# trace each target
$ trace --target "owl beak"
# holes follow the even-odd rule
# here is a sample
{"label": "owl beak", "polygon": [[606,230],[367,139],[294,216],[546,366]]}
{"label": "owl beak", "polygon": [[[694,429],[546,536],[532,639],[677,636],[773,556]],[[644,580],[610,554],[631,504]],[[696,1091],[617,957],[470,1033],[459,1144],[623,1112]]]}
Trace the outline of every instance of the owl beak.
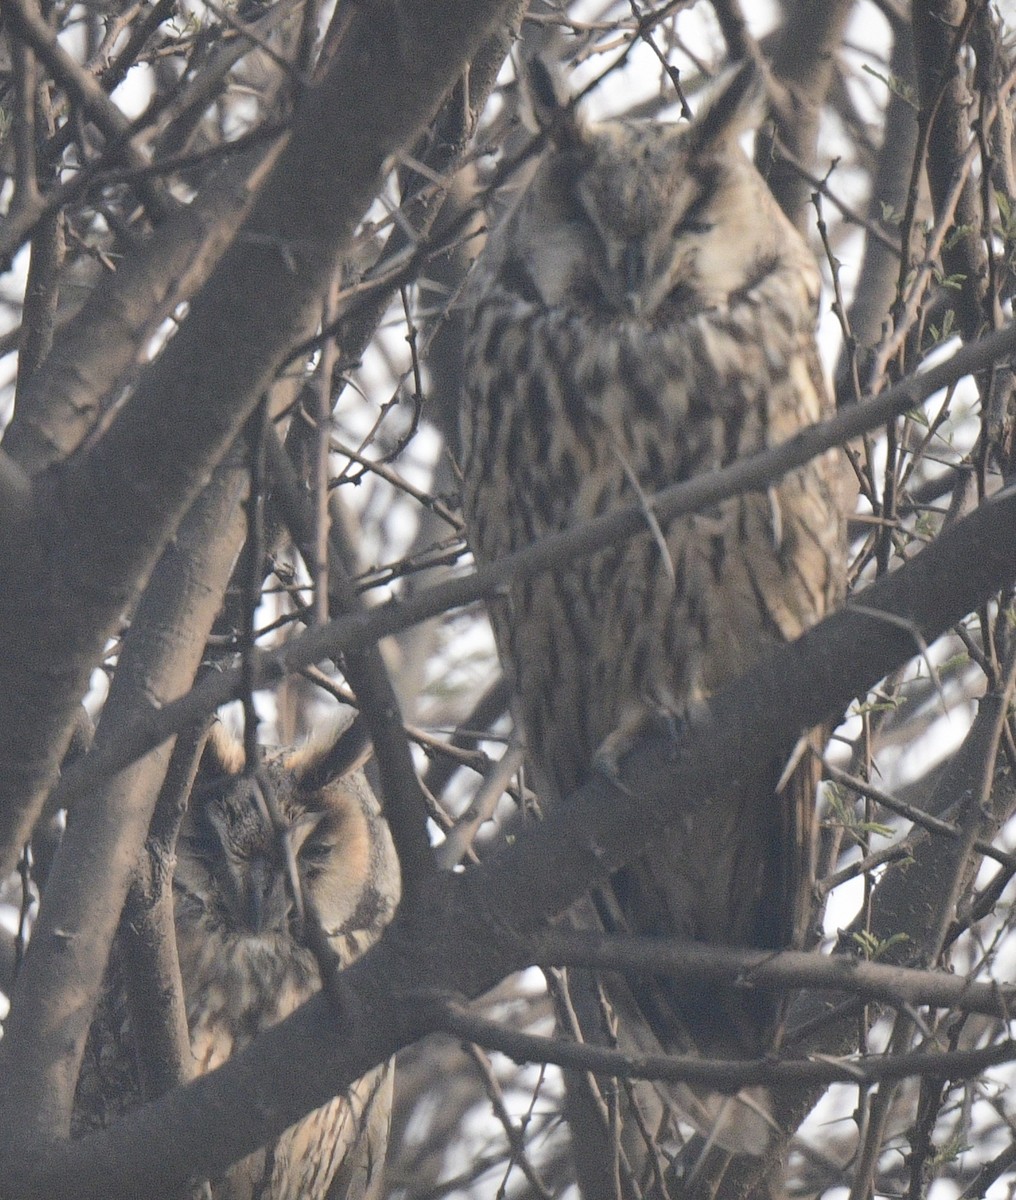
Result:
{"label": "owl beak", "polygon": [[624,248],[621,259],[621,276],[623,280],[626,306],[633,315],[637,315],[641,310],[645,284],[647,266],[644,246],[638,242],[630,241]]}
{"label": "owl beak", "polygon": [[291,905],[284,881],[279,872],[266,862],[251,863],[244,915],[251,934],[261,934],[286,929]]}

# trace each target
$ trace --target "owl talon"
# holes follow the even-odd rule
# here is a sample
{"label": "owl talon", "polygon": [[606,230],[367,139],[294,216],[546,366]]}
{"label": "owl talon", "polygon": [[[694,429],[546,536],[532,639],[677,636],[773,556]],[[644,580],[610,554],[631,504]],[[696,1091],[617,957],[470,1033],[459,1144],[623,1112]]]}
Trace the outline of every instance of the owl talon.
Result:
{"label": "owl talon", "polygon": [[644,708],[621,723],[600,745],[594,757],[594,768],[604,774],[615,784],[621,779],[621,762],[646,738],[668,738],[675,755],[685,727],[685,720],[673,710],[661,708]]}

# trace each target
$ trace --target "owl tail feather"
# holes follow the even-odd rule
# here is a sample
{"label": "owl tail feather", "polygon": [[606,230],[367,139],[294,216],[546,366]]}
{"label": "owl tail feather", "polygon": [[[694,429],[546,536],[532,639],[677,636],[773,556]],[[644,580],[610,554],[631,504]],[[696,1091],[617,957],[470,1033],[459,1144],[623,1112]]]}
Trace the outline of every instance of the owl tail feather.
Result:
{"label": "owl tail feather", "polygon": [[[736,1155],[763,1156],[780,1129],[773,1116],[773,1103],[769,1089],[760,1085],[746,1087],[734,1094],[721,1093],[701,1085],[658,1081],[647,1085],[653,1091],[661,1113],[660,1128],[670,1124],[663,1114],[675,1113],[705,1139],[706,1147],[702,1154],[715,1147]],[[619,988],[615,982],[610,991],[610,1003],[617,1016],[617,1047],[638,1056],[657,1055],[666,1051],[648,1024],[631,1019],[638,1010],[635,998],[623,984]],[[688,1053],[691,1048],[670,1047],[671,1052]],[[625,1012],[631,1002],[632,1012]]]}
{"label": "owl tail feather", "polygon": [[768,1149],[777,1126],[772,1116],[772,1101],[768,1089],[758,1086],[743,1089],[734,1096],[696,1089],[687,1084],[670,1087],[671,1095],[688,1121],[706,1140],[702,1153],[703,1157],[714,1147],[739,1155],[762,1156]]}
{"label": "owl tail feather", "polygon": [[[656,1130],[662,1141],[677,1146],[686,1139],[688,1125],[705,1141],[704,1156],[712,1147],[731,1155],[764,1156],[779,1131],[769,1088],[750,1085],[731,1095],[697,1084],[658,1080],[630,1082],[630,1099],[640,1110],[639,1122],[622,1122],[622,1128],[637,1127]],[[566,1011],[559,996],[555,996],[560,1026],[585,1041],[611,1045],[636,1059],[666,1054],[724,1055],[719,1047],[696,1048],[690,1036],[664,1044],[629,981],[611,974],[599,978],[592,972],[573,968],[567,972],[568,1007]],[[601,919],[589,897],[575,906],[565,919],[576,928],[602,928]],[[631,1157],[638,1158],[638,1136],[628,1148]],[[676,1022],[670,1022],[671,1033],[677,1029]]]}

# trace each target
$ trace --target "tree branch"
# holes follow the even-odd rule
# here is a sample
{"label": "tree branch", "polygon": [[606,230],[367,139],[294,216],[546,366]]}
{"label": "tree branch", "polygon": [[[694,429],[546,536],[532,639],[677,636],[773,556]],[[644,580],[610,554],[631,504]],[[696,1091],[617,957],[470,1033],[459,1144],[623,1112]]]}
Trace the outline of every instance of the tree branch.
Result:
{"label": "tree branch", "polygon": [[[356,648],[351,647],[344,655],[345,672],[355,694],[375,748],[381,779],[384,804],[400,864],[403,903],[415,903],[417,882],[435,872],[435,862],[426,831],[426,808],[403,725],[399,704],[376,642],[367,642]],[[276,502],[309,570],[314,562],[313,541],[314,522],[309,498],[300,490],[291,461],[277,435],[269,429],[267,448]],[[345,543],[340,522],[335,521],[327,535],[327,586],[338,610],[349,615],[366,611],[349,575],[348,565],[353,557],[352,547]]]}
{"label": "tree branch", "polygon": [[630,1079],[645,1079],[698,1084],[728,1092],[754,1085],[857,1083],[894,1082],[915,1075],[944,1079],[970,1079],[990,1067],[1016,1060],[1016,1041],[1007,1040],[980,1050],[931,1053],[915,1052],[891,1057],[873,1055],[841,1060],[823,1059],[792,1060],[768,1058],[744,1061],[713,1060],[690,1055],[636,1055],[588,1044],[520,1032],[471,1014],[462,1006],[445,1001],[431,1005],[433,1029],[499,1051],[519,1064],[529,1062],[552,1063],[565,1068]]}
{"label": "tree branch", "polygon": [[[292,640],[278,650],[256,655],[262,686],[369,640],[392,635],[422,621],[497,593],[510,581],[550,570],[609,545],[646,532],[643,506],[634,504],[568,530],[545,537],[526,548],[466,575],[419,591],[409,598],[397,598],[359,615],[339,617]],[[774,448],[743,459],[715,473],[673,485],[650,498],[651,509],[663,520],[703,508],[741,492],[764,488],[817,455],[914,408],[937,391],[1016,352],[1016,323],[971,345],[962,347],[953,357],[922,374],[912,376],[877,397],[844,410],[833,419],[810,428]],[[186,696],[138,722],[108,754],[96,755],[64,775],[59,788],[61,803],[66,804],[111,770],[119,769],[189,723],[211,713],[240,694],[242,683],[238,670],[208,678]]]}
{"label": "tree branch", "polygon": [[340,254],[379,187],[389,158],[418,137],[486,34],[511,7],[511,0],[407,0],[400,4],[349,8],[338,52],[323,79],[304,93],[290,139],[242,230],[193,301],[187,320],[144,376],[132,397],[93,446],[38,482],[36,536],[20,549],[16,563],[0,566],[19,586],[0,593],[0,640],[13,649],[0,663],[0,874],[10,868],[54,780],[74,711],[93,667],[122,613],[130,610],[160,551],[276,373],[292,344],[309,335],[320,314],[320,298]]}
{"label": "tree branch", "polygon": [[[4,1086],[0,1098],[0,1141],[62,1136],[68,1130],[80,1062],[111,945],[132,876],[146,838],[171,747],[167,744],[96,787],[68,824],[44,891],[29,950],[12,996],[2,1044]],[[242,535],[237,505],[247,478],[242,469],[221,467],[184,523],[176,543],[159,564],[120,653],[116,675],[97,730],[95,748],[117,742],[120,730],[138,711],[167,701],[191,686],[225,589]]]}
{"label": "tree branch", "polygon": [[976,982],[943,971],[923,970],[865,960],[846,954],[822,955],[810,952],[746,950],[675,939],[579,933],[554,927],[541,930],[533,942],[533,961],[540,966],[581,966],[635,973],[686,974],[706,982],[731,983],[750,989],[806,988],[846,992],[855,997],[879,1000],[897,1007],[907,1005],[957,1009],[1009,1020],[1016,1007],[1016,985]]}
{"label": "tree branch", "polygon": [[[176,1188],[193,1175],[210,1177],[267,1141],[431,1027],[422,1019],[427,996],[455,994],[474,997],[533,958],[531,937],[547,916],[564,911],[589,887],[632,859],[670,822],[708,805],[714,790],[745,762],[766,760],[790,735],[822,722],[914,654],[916,636],[930,642],[996,589],[1010,586],[1016,574],[1016,490],[1008,490],[955,524],[912,561],[866,590],[864,612],[841,609],[794,643],[765,655],[750,672],[718,692],[674,740],[666,736],[647,739],[622,761],[620,787],[598,775],[537,826],[522,829],[502,852],[474,871],[436,877],[418,908],[397,918],[378,944],[342,975],[347,1003],[341,1030],[336,1028],[324,996],[316,997],[218,1070],[127,1117],[113,1129],[49,1150],[8,1139],[7,1176],[19,1200],[134,1196],[139,1190]],[[907,620],[883,620],[880,612]]]}

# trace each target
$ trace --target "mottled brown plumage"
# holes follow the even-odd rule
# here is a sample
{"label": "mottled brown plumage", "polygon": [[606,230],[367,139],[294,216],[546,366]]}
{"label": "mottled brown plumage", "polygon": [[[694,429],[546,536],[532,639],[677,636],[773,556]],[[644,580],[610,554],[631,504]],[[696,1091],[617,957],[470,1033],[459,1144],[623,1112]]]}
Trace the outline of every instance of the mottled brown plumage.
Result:
{"label": "mottled brown plumage", "polygon": [[[237,754],[217,728],[210,740],[179,837],[174,885],[175,925],[191,1041],[198,1073],[212,1070],[314,994],[321,986],[317,962],[300,937],[293,883],[286,865],[285,840],[292,852],[305,905],[312,907],[344,966],[372,945],[392,915],[399,896],[398,870],[390,835],[362,770],[330,778],[329,747],[279,756],[264,765],[284,826],[284,840],[273,827],[253,779],[241,773]],[[391,1104],[391,1069],[387,1064],[368,1075],[352,1088],[287,1131],[275,1145],[240,1162],[212,1187],[217,1200],[365,1200],[376,1195],[381,1183]]]}
{"label": "mottled brown plumage", "polygon": [[[820,277],[812,256],[738,145],[751,83],[743,72],[692,126],[629,121],[583,129],[561,122],[537,173],[479,258],[468,298],[467,405],[464,423],[464,507],[472,547],[480,560],[497,559],[537,539],[785,440],[831,410],[814,339]],[[587,777],[598,753],[615,757],[654,713],[680,717],[702,698],[747,670],[765,648],[796,638],[840,600],[844,584],[844,493],[839,462],[826,455],[761,492],[664,523],[663,542],[649,533],[512,587],[491,609],[499,647],[513,678],[518,710],[541,791],[550,800],[565,796]],[[705,812],[688,820],[619,877],[600,905],[600,918],[613,927],[749,946],[782,947],[800,938],[810,895],[816,768],[807,756],[778,795],[776,791],[791,745],[745,787],[732,787]],[[634,1012],[665,1048],[741,1058],[766,1052],[773,1035],[774,1007],[760,996],[675,981],[644,981],[616,996],[622,1023]],[[759,1095],[742,1095],[738,1113],[686,1093],[684,1112],[735,1150],[760,1150],[769,1136],[766,1121],[751,1114]]]}

